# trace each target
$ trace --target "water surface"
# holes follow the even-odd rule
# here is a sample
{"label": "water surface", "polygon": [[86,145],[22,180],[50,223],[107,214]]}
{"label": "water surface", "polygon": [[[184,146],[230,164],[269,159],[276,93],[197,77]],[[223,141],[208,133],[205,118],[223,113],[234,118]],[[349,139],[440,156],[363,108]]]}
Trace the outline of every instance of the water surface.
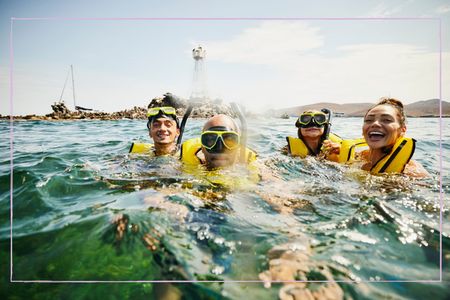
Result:
{"label": "water surface", "polygon": [[[293,245],[305,242],[312,246],[311,260],[332,269],[334,280],[358,280],[359,284],[340,284],[346,295],[357,299],[404,298],[425,298],[444,299],[450,296],[442,283],[416,283],[374,282],[378,281],[439,280],[440,252],[440,210],[439,178],[441,174],[444,195],[450,191],[449,160],[440,161],[439,118],[415,118],[409,120],[407,133],[418,140],[414,159],[422,163],[432,175],[430,179],[415,181],[400,176],[378,177],[341,165],[319,161],[314,158],[302,159],[283,156],[278,150],[286,144],[285,136],[295,134],[294,120],[272,119],[249,120],[248,145],[257,152],[264,171],[272,176],[257,184],[234,190],[223,190],[198,177],[184,173],[179,161],[168,158],[151,159],[127,153],[132,140],[149,141],[145,122],[136,120],[104,121],[16,121],[13,126],[13,280],[83,281],[88,280],[124,281],[135,280],[226,280],[226,283],[178,284],[177,288],[188,299],[211,298],[241,299],[244,293],[248,299],[276,299],[281,285],[264,288],[262,283],[232,282],[259,279],[258,275],[268,269],[268,252],[278,245]],[[53,299],[66,297],[95,299],[103,295],[113,295],[117,298],[146,299],[162,292],[161,284],[145,283],[97,284],[73,284],[16,283],[7,285],[2,284],[1,295],[19,298]],[[9,262],[10,220],[10,149],[7,138],[0,145],[0,230],[1,258],[4,282],[9,281]],[[335,118],[332,131],[344,138],[355,138],[361,135],[362,118]],[[444,278],[449,279],[449,213],[444,209],[442,237]],[[119,214],[127,214],[131,227],[119,242],[111,220]],[[450,155],[450,121],[443,118],[442,129],[443,134],[442,153],[444,158]],[[204,120],[189,120],[184,138],[190,138],[199,135]],[[2,136],[10,136],[10,123],[3,120],[0,124]],[[171,204],[159,209],[149,209],[149,203],[160,201]],[[145,239],[156,242],[154,251]]]}

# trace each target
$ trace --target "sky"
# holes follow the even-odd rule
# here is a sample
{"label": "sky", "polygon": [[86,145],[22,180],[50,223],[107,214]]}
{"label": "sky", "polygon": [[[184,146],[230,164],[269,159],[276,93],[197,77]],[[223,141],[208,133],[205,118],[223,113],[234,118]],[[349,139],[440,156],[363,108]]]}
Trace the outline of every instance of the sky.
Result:
{"label": "sky", "polygon": [[[73,64],[76,101],[77,105],[109,112],[140,106],[145,107],[151,99],[169,92],[183,98],[189,98],[193,88],[194,61],[190,50],[199,45],[206,49],[205,67],[208,93],[211,98],[237,102],[254,111],[261,111],[271,108],[283,108],[321,102],[345,103],[360,102],[375,102],[382,97],[394,97],[408,103],[436,98],[450,101],[450,3],[446,1],[395,0],[387,1],[362,0],[326,1],[260,1],[255,0],[241,1],[114,1],[2,0],[0,4],[0,115],[46,114],[51,112],[51,105],[60,98],[69,69]],[[72,85],[69,79],[62,98],[72,110],[74,105]]]}

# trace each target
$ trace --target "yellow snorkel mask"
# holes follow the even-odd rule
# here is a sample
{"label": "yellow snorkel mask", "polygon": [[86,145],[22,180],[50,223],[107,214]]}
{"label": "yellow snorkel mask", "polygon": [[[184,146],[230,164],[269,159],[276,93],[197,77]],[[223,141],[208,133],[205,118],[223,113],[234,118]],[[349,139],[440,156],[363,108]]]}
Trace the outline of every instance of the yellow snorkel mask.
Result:
{"label": "yellow snorkel mask", "polygon": [[179,128],[179,122],[176,114],[176,110],[174,107],[168,106],[165,106],[161,107],[153,107],[148,109],[147,114],[148,120],[147,124],[147,128],[150,129],[151,124],[153,120],[159,117],[170,117],[175,120],[176,124],[177,124],[177,128]]}
{"label": "yellow snorkel mask", "polygon": [[213,131],[209,130],[205,131],[201,134],[201,144],[207,151],[212,153],[216,152],[220,152],[218,148],[218,142],[222,144],[229,150],[234,150],[239,147],[240,143],[240,135],[233,131]]}
{"label": "yellow snorkel mask", "polygon": [[316,127],[321,127],[327,123],[327,115],[322,112],[308,112],[300,115],[295,125],[299,128]]}

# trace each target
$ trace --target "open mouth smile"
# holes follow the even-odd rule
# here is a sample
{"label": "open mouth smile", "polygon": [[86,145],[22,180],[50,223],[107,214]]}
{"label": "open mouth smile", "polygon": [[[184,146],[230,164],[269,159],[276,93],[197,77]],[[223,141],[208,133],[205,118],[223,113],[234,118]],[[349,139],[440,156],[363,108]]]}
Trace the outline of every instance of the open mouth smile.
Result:
{"label": "open mouth smile", "polygon": [[368,136],[370,140],[377,141],[382,139],[386,136],[385,135],[383,132],[377,131],[372,131],[368,133]]}
{"label": "open mouth smile", "polygon": [[161,133],[157,133],[157,137],[161,138],[165,138],[170,136],[170,134],[168,133],[159,132]]}

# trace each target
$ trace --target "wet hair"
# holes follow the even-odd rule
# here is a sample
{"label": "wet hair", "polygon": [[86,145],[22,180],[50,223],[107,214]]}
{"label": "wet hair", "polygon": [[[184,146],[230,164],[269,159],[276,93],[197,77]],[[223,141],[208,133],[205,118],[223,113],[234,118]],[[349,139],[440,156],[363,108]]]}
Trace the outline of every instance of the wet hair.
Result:
{"label": "wet hair", "polygon": [[168,115],[164,113],[160,110],[158,114],[154,116],[149,117],[148,119],[148,123],[147,127],[149,128],[149,125],[153,123],[156,119],[163,117],[168,118],[172,118],[176,123],[177,128],[180,128],[180,126],[178,118],[176,115]]}
{"label": "wet hair", "polygon": [[390,98],[386,97],[387,98],[381,98],[379,102],[375,105],[373,106],[367,111],[365,117],[369,111],[378,106],[383,105],[389,105],[396,109],[398,116],[400,120],[399,122],[401,126],[406,126],[406,116],[404,112],[404,108],[403,103],[399,100],[394,98]]}

